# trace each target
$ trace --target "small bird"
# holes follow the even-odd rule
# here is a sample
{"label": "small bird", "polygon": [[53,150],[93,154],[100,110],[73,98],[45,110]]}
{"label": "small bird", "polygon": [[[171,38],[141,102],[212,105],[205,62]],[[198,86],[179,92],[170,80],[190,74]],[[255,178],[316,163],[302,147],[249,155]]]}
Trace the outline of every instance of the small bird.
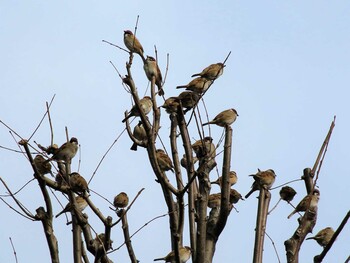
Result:
{"label": "small bird", "polygon": [[143,47],[142,46],[138,39],[135,36],[130,30],[125,30],[124,33],[124,43],[130,52],[136,53],[140,55],[143,61],[144,62],[145,62],[144,53]]}
{"label": "small bird", "polygon": [[170,97],[165,100],[163,105],[161,107],[165,109],[166,112],[170,114],[176,112],[177,112],[178,109],[180,105],[180,101],[179,101],[178,97]]}
{"label": "small bird", "polygon": [[88,185],[86,181],[79,173],[75,172],[74,172],[70,174],[70,186],[71,190],[78,193],[82,193],[89,192],[89,190]]}
{"label": "small bird", "polygon": [[114,206],[118,209],[120,208],[124,208],[128,205],[129,201],[128,195],[124,192],[119,193],[117,196],[116,195],[113,202]]}
{"label": "small bird", "polygon": [[157,149],[156,151],[156,155],[157,161],[161,171],[167,171],[171,170],[174,174],[174,167],[170,158],[162,149]]}
{"label": "small bird", "polygon": [[334,235],[334,231],[331,227],[327,227],[321,230],[313,237],[306,238],[306,240],[314,239],[320,246],[325,247],[326,247],[333,236]]}
{"label": "small bird", "polygon": [[[146,116],[151,110],[153,105],[153,103],[151,97],[147,96],[146,96],[139,100],[141,110],[145,113]],[[128,118],[135,116],[140,116],[140,112],[136,104],[131,108],[131,109],[128,114],[122,121],[124,124]]]}
{"label": "small bird", "polygon": [[99,250],[100,249],[103,249],[103,247],[105,251],[107,251],[112,248],[112,246],[113,240],[109,240],[108,243],[108,247],[106,248],[104,248],[105,239],[105,235],[106,234],[102,233],[98,235],[97,235],[94,240],[98,245]]}
{"label": "small bird", "polygon": [[[228,179],[230,186],[230,187],[235,184],[237,183],[238,178],[235,171],[230,171],[228,175]],[[216,184],[220,186],[221,188],[222,182],[222,177],[221,175],[218,179],[210,183],[212,184]]]}
{"label": "small bird", "polygon": [[51,164],[48,162],[46,160],[42,155],[38,154],[39,155],[36,155],[34,159],[34,163],[37,169],[40,174],[40,175],[44,175],[48,173],[50,173],[52,176],[51,168]]}
{"label": "small bird", "polygon": [[[187,161],[186,154],[183,154],[183,156],[180,161],[181,166],[185,168],[186,170],[187,168]],[[193,164],[195,164],[198,160],[198,158],[196,157],[191,158],[193,159]]]}
{"label": "small bird", "polygon": [[162,75],[156,60],[152,57],[148,55],[144,63],[144,70],[149,81],[151,81],[153,76],[155,77],[155,84],[157,85],[158,89],[158,94],[159,96],[163,96],[164,95],[164,91],[162,87]]}
{"label": "small bird", "polygon": [[196,155],[199,159],[207,156],[213,158],[216,156],[216,148],[214,144],[211,142],[213,141],[212,137],[208,136],[203,138],[203,142],[202,140],[197,140],[193,145],[192,143],[192,148]]}
{"label": "small bird", "polygon": [[234,189],[230,189],[230,202],[231,204],[235,204],[240,200],[244,200],[239,192]]}
{"label": "small bird", "polygon": [[73,137],[72,137],[69,142],[67,142],[62,145],[58,148],[53,156],[48,160],[45,161],[54,160],[59,161],[61,160],[70,162],[74,157],[76,154],[78,150],[78,142],[77,138]]}
{"label": "small bird", "polygon": [[[206,205],[210,208],[220,207],[221,203],[221,193],[216,193],[214,194],[210,194],[208,197],[208,205]],[[243,200],[243,199],[240,193],[234,189],[230,189],[230,198],[229,200],[230,204],[236,204],[239,200]]]}
{"label": "small bird", "polygon": [[223,68],[226,66],[222,63],[215,63],[217,64],[212,64],[205,68],[201,73],[193,74],[192,77],[199,76],[200,76],[209,80],[214,80],[216,79],[223,74]]}
{"label": "small bird", "polygon": [[184,113],[185,113],[196,106],[200,98],[200,96],[198,93],[189,91],[185,91],[181,93],[180,93],[178,97],[179,101],[180,101],[182,106],[185,110]]}
{"label": "small bird", "polygon": [[[180,262],[178,263],[184,263],[188,261],[190,259],[192,250],[190,247],[187,246],[179,248],[179,254]],[[162,258],[157,258],[153,260],[155,261],[162,261],[174,263],[176,262],[175,253],[174,251],[171,251],[168,255]]]}
{"label": "small bird", "polygon": [[[86,208],[88,204],[86,200],[83,198],[79,196],[76,196],[75,199],[77,207],[77,209],[81,212]],[[56,218],[60,216],[61,214],[65,213],[70,212],[73,208],[72,204],[69,202],[62,211],[55,216]]]}
{"label": "small bird", "polygon": [[253,182],[251,189],[252,188],[245,197],[246,198],[248,198],[254,191],[259,190],[262,188],[266,189],[267,190],[271,188],[275,180],[276,175],[274,171],[271,169],[269,169],[265,171],[260,171],[258,168],[258,173],[249,176],[253,176],[254,180],[254,184]]}
{"label": "small bird", "polygon": [[[143,143],[147,144],[148,138],[146,132],[142,123],[142,121],[138,121],[140,122],[135,126],[133,131],[133,135],[135,138]],[[133,144],[130,149],[130,150],[137,151],[137,143],[133,143]]]}
{"label": "small bird", "polygon": [[206,123],[203,123],[203,126],[210,124],[215,124],[221,127],[225,127],[232,124],[236,119],[238,115],[237,111],[234,109],[230,109],[223,111],[216,116],[213,120]]}
{"label": "small bird", "polygon": [[198,94],[202,94],[208,90],[213,81],[203,77],[197,77],[191,81],[186,85],[181,85],[176,87],[177,89],[184,88],[187,90],[192,91]]}
{"label": "small bird", "polygon": [[280,194],[280,198],[285,201],[289,203],[289,202],[293,200],[294,196],[296,195],[296,191],[291,187],[287,186],[286,186],[282,187],[282,188],[279,193]]}
{"label": "small bird", "polygon": [[318,204],[320,194],[319,190],[315,189],[314,189],[312,193],[305,196],[299,203],[293,211],[288,217],[289,220],[295,213],[300,212],[304,212],[308,209],[314,209]]}

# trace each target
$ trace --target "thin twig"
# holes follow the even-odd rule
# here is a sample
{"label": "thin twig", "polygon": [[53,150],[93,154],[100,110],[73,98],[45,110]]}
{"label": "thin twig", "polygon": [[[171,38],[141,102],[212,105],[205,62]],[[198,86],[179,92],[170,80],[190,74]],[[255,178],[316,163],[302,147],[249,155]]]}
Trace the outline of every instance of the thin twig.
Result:
{"label": "thin twig", "polygon": [[25,183],[20,189],[15,192],[11,194],[4,195],[0,195],[1,197],[5,197],[14,196],[20,192],[21,190],[25,188],[25,186],[26,186],[30,183],[36,179],[34,178],[32,178],[32,179]]}
{"label": "thin twig", "polygon": [[277,257],[279,263],[281,262],[280,259],[279,255],[278,254],[277,247],[276,249],[275,243],[271,237],[270,237],[266,231],[265,230],[265,235],[269,238],[272,244]]}
{"label": "thin twig", "polygon": [[9,237],[9,238],[13,251],[16,262],[17,263],[18,263],[17,254],[13,243],[11,237]]}
{"label": "thin twig", "polygon": [[128,53],[131,53],[129,51],[117,45],[112,43],[105,40],[102,40],[102,42],[104,42],[108,44],[118,48]]}
{"label": "thin twig", "polygon": [[296,179],[291,181],[290,181],[274,187],[269,190],[273,190],[284,186],[294,182],[301,181],[304,179]]}

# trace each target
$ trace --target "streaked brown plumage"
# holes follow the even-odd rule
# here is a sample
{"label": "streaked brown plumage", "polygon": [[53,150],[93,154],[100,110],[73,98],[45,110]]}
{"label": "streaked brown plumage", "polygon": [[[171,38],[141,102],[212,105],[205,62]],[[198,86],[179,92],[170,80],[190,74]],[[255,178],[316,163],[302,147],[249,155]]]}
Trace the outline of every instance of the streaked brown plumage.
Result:
{"label": "streaked brown plumage", "polygon": [[[208,197],[208,207],[211,208],[220,207],[221,203],[221,193],[217,193],[213,194],[210,194]],[[234,189],[230,189],[230,198],[229,203],[232,204],[236,204],[239,200],[243,200],[243,199],[240,193]]]}
{"label": "streaked brown plumage", "polygon": [[[238,178],[235,171],[230,171],[228,175],[228,179],[230,186],[230,187],[235,184],[236,184],[236,183],[238,179]],[[221,175],[218,179],[210,183],[212,184],[216,184],[220,186],[221,188],[222,182],[222,177]]]}
{"label": "streaked brown plumage", "polygon": [[296,195],[296,191],[291,187],[287,186],[283,186],[285,187],[282,187],[279,193],[282,200],[283,200],[289,203],[289,202],[293,200],[294,196]]}
{"label": "streaked brown plumage", "polygon": [[67,142],[61,145],[55,152],[55,153],[50,159],[58,161],[63,160],[61,161],[66,161],[70,162],[71,160],[76,154],[78,150],[78,142],[77,138],[73,137],[72,137],[69,142]]}
{"label": "streaked brown plumage", "polygon": [[192,143],[192,148],[198,158],[202,158],[207,156],[213,158],[215,158],[216,154],[216,148],[214,144],[212,143],[213,139],[209,136],[203,138],[203,142],[202,140],[197,140],[193,145]]}
{"label": "streaked brown plumage", "polygon": [[213,81],[203,77],[198,77],[192,80],[186,85],[177,86],[176,89],[184,88],[187,90],[192,91],[198,94],[202,94],[208,90]]}
{"label": "streaked brown plumage", "polygon": [[70,174],[70,184],[71,190],[75,192],[84,194],[85,192],[89,192],[89,190],[88,185],[86,181],[79,173],[75,172],[74,172]]}
{"label": "streaked brown plumage", "polygon": [[230,125],[236,120],[237,116],[239,116],[236,110],[234,109],[230,109],[223,111],[216,116],[213,120],[206,123],[203,123],[203,126],[210,124],[215,124],[221,127],[226,127],[224,126]]}
{"label": "streaked brown plumage", "polygon": [[[183,156],[180,161],[181,166],[185,168],[186,170],[187,166],[187,161],[186,154],[183,154]],[[196,157],[191,158],[193,159],[193,164],[195,164],[198,160],[198,158]]]}
{"label": "streaked brown plumage", "polygon": [[215,63],[217,64],[212,64],[205,68],[201,73],[193,74],[192,77],[199,76],[200,76],[207,79],[211,80],[215,80],[216,79],[223,74],[223,68],[226,66],[222,63]]}
{"label": "streaked brown plumage", "polygon": [[119,193],[117,196],[115,196],[113,203],[116,208],[124,208],[128,205],[129,201],[128,195],[124,192]]}
{"label": "streaked brown plumage", "polygon": [[316,235],[312,237],[306,238],[306,240],[314,239],[320,246],[325,247],[326,247],[333,236],[334,235],[334,231],[331,227],[327,227],[319,231]]}
{"label": "streaked brown plumage", "polygon": [[[140,99],[140,101],[139,101],[141,109],[145,114],[146,115],[151,111],[153,104],[151,97],[147,96],[143,97],[145,98]],[[131,117],[136,116],[140,116],[140,113],[138,108],[136,104],[131,108],[131,109],[128,114],[122,121],[124,123],[128,119]]]}
{"label": "streaked brown plumage", "polygon": [[178,98],[181,102],[182,107],[185,109],[184,113],[185,113],[196,106],[200,98],[200,95],[195,92],[187,91],[183,91],[185,92],[180,93],[178,97]]}
{"label": "streaked brown plumage", "polygon": [[124,33],[124,43],[130,52],[132,52],[136,53],[140,55],[143,61],[145,61],[144,55],[144,51],[142,46],[138,39],[135,36],[130,30],[125,30]]}
{"label": "streaked brown plumage", "polygon": [[[88,204],[85,199],[79,196],[76,196],[75,199],[77,207],[77,209],[81,212],[86,208]],[[65,213],[70,212],[73,208],[72,204],[69,202],[62,211],[55,216],[56,218],[60,216],[61,214]]]}
{"label": "streaked brown plumage", "polygon": [[170,113],[177,112],[178,108],[180,105],[178,97],[170,97],[165,100],[163,105],[161,107],[165,109],[167,113],[172,114]]}
{"label": "streaked brown plumage", "polygon": [[[192,250],[190,247],[186,246],[184,247],[179,248],[179,253],[180,263],[184,263],[188,261],[190,259]],[[175,253],[176,252],[172,251],[166,256],[161,258],[157,258],[153,260],[156,261],[162,261],[174,263],[176,259],[175,257]]]}
{"label": "streaked brown plumage", "polygon": [[[143,143],[147,144],[148,138],[145,130],[143,125],[141,121],[139,121],[139,123],[135,126],[133,131],[133,135],[135,138]],[[133,144],[130,149],[134,151],[137,151],[137,143],[133,143]]]}
{"label": "streaked brown plumage", "polygon": [[288,217],[288,219],[292,217],[295,213],[300,212],[304,212],[308,209],[314,209],[317,207],[319,199],[320,194],[319,190],[315,189],[314,189],[312,193],[307,195],[303,198],[292,212]]}
{"label": "streaked brown plumage", "polygon": [[151,81],[153,76],[155,76],[155,83],[158,88],[158,95],[162,96],[164,95],[164,91],[162,87],[162,75],[156,60],[152,57],[148,55],[144,63],[144,70],[149,81]]}
{"label": "streaked brown plumage", "polygon": [[47,162],[45,158],[41,155],[40,154],[36,155],[34,159],[34,163],[38,171],[41,175],[46,175],[44,174],[50,173],[52,176],[51,170],[51,166],[50,162]]}
{"label": "streaked brown plumage", "polygon": [[230,202],[231,204],[235,204],[240,200],[244,200],[242,196],[239,192],[234,189],[230,189]]}
{"label": "streaked brown plumage", "polygon": [[275,180],[276,175],[274,171],[271,169],[267,169],[269,170],[263,171],[258,170],[258,173],[249,176],[253,176],[254,180],[254,184],[253,182],[251,189],[252,188],[245,197],[246,198],[248,198],[253,192],[261,189],[262,187],[267,190],[271,188]]}
{"label": "streaked brown plumage", "polygon": [[174,174],[174,167],[170,158],[162,149],[157,149],[156,152],[157,161],[159,166],[162,171],[169,171],[169,170],[173,172]]}

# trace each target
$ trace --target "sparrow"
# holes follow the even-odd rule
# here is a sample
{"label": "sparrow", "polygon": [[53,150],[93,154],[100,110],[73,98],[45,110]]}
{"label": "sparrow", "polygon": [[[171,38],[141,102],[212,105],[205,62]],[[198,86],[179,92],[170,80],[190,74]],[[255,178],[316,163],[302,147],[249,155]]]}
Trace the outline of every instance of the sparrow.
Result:
{"label": "sparrow", "polygon": [[186,85],[181,85],[176,87],[177,89],[184,88],[187,90],[192,91],[198,94],[202,94],[208,90],[213,81],[203,77],[197,77],[191,81]]}
{"label": "sparrow", "polygon": [[199,76],[200,76],[209,80],[214,80],[216,79],[223,74],[223,68],[226,66],[222,63],[215,63],[217,64],[212,64],[205,68],[201,73],[193,74],[192,77]]}
{"label": "sparrow", "polygon": [[[211,208],[219,207],[221,204],[221,193],[217,193],[213,194],[210,194],[208,197],[208,207]],[[234,189],[230,189],[230,201],[229,199],[230,204],[236,204],[239,200],[243,200],[241,194]]]}
{"label": "sparrow", "polygon": [[[98,244],[99,249],[102,249],[104,245],[105,241],[105,234],[103,233],[100,234],[95,236],[97,237],[93,240]],[[108,244],[108,248],[105,248],[106,252],[107,251],[112,248],[112,245],[113,241],[111,240],[109,240]]]}
{"label": "sparrow", "polygon": [[289,202],[293,200],[294,196],[296,195],[296,191],[291,187],[287,186],[286,186],[282,187],[282,188],[279,193],[280,194],[280,198],[285,201],[289,203]]}
{"label": "sparrow", "polygon": [[50,173],[52,176],[51,168],[51,164],[48,162],[46,160],[42,155],[38,154],[39,155],[36,155],[34,159],[34,163],[38,171],[41,175],[46,175],[44,174]]}
{"label": "sparrow", "polygon": [[209,157],[214,158],[216,155],[216,148],[214,144],[212,143],[213,139],[209,136],[203,138],[203,142],[202,140],[197,140],[193,145],[192,143],[192,148],[195,153],[198,159],[206,156],[211,156]]}
{"label": "sparrow", "polygon": [[200,96],[198,93],[189,91],[185,91],[181,93],[180,93],[178,97],[178,99],[181,103],[182,107],[185,109],[184,113],[185,113],[196,106],[200,98]]}
{"label": "sparrow", "polygon": [[74,172],[70,174],[70,186],[72,191],[79,193],[84,193],[85,191],[89,192],[89,190],[88,185],[86,181],[79,173],[75,172]]}
{"label": "sparrow", "polygon": [[245,197],[246,198],[248,198],[254,191],[259,190],[262,188],[266,189],[267,190],[271,188],[275,180],[276,175],[274,171],[271,169],[269,169],[265,171],[260,171],[258,168],[258,173],[249,176],[253,176],[254,180],[254,182],[251,187],[252,188]]}
{"label": "sparrow", "polygon": [[[75,199],[77,207],[77,209],[81,212],[86,208],[88,204],[85,199],[79,196],[76,196]],[[56,218],[60,216],[61,214],[66,213],[71,211],[72,209],[73,208],[71,203],[69,202],[62,211],[55,216]]]}
{"label": "sparrow", "polygon": [[114,197],[113,205],[118,209],[120,208],[124,208],[128,205],[129,201],[128,195],[124,192],[119,193],[117,196]]}
{"label": "sparrow", "polygon": [[308,209],[317,207],[319,199],[320,194],[319,190],[315,189],[314,189],[312,193],[305,196],[299,203],[293,211],[288,217],[288,219],[292,217],[295,213],[300,212],[304,212]]}
{"label": "sparrow", "polygon": [[[180,262],[178,263],[184,263],[188,261],[191,256],[192,249],[190,247],[187,246],[179,248],[179,254]],[[175,253],[174,251],[171,251],[168,255],[162,258],[157,258],[153,260],[155,261],[162,261],[174,263],[176,262]]]}
{"label": "sparrow", "polygon": [[203,126],[210,124],[215,124],[221,127],[225,127],[230,125],[236,120],[237,116],[239,116],[236,110],[232,108],[233,109],[230,109],[223,111],[216,116],[213,120],[206,123],[203,123]]}
{"label": "sparrow", "polygon": [[314,239],[320,246],[325,247],[326,247],[334,234],[334,230],[330,227],[327,227],[321,230],[313,237],[306,238],[306,240]]}
{"label": "sparrow", "polygon": [[[142,123],[142,121],[138,121],[140,122],[134,127],[133,134],[133,136],[138,140],[142,142],[143,142],[147,143],[148,139],[146,132]],[[137,151],[137,143],[133,143],[133,144],[130,149],[130,150]]]}
{"label": "sparrow", "polygon": [[244,200],[240,193],[234,189],[230,189],[230,202],[231,204],[235,204],[240,200]]}
{"label": "sparrow", "polygon": [[[230,171],[228,175],[228,179],[229,181],[230,187],[235,184],[236,184],[236,183],[238,179],[235,171]],[[221,188],[222,182],[222,176],[221,176],[215,181],[211,182],[211,184],[216,184],[220,186]]]}
{"label": "sparrow", "polygon": [[124,43],[127,48],[130,52],[139,54],[141,57],[143,61],[145,61],[144,54],[143,56],[144,51],[142,46],[138,39],[135,36],[130,30],[125,30],[124,33]]}
{"label": "sparrow", "polygon": [[[181,166],[185,168],[186,170],[187,168],[187,161],[186,154],[183,154],[183,156],[180,161]],[[198,158],[196,157],[191,158],[193,159],[193,164],[195,164],[198,160]]]}
{"label": "sparrow", "polygon": [[[145,114],[146,115],[151,111],[153,104],[152,99],[148,96],[143,97],[145,98],[140,99],[139,103],[142,110]],[[131,109],[128,114],[122,121],[124,124],[128,118],[135,116],[140,116],[139,108],[138,110],[136,103]]]}
{"label": "sparrow", "polygon": [[58,185],[63,186],[64,186],[68,185],[62,173],[60,171],[56,174],[55,178],[55,182],[56,181]]}
{"label": "sparrow", "polygon": [[157,149],[156,151],[156,155],[157,161],[161,171],[167,171],[171,170],[174,174],[174,167],[170,158],[162,149]]}
{"label": "sparrow", "polygon": [[162,88],[162,75],[156,60],[153,57],[149,56],[148,55],[144,63],[144,70],[149,81],[151,81],[153,76],[155,76],[155,84],[157,85],[158,89],[158,95],[162,96],[164,95],[164,91]]}
{"label": "sparrow", "polygon": [[72,159],[76,154],[78,150],[78,142],[77,138],[73,137],[72,137],[69,142],[67,142],[60,146],[56,151],[52,157],[48,160],[46,160],[46,162],[52,159],[52,160],[61,161],[59,160],[71,162]]}
{"label": "sparrow", "polygon": [[165,109],[166,112],[170,114],[176,112],[177,112],[179,105],[180,107],[180,102],[178,98],[179,97],[170,97],[165,100],[163,105],[161,107]]}

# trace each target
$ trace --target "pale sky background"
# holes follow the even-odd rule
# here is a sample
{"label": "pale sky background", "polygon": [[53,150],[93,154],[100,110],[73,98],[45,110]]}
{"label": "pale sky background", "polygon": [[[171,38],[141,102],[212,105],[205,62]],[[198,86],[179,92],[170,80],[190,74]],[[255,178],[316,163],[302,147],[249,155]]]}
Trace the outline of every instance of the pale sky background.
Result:
{"label": "pale sky background", "polygon": [[[277,175],[276,186],[301,177],[304,167],[312,167],[334,115],[338,117],[318,183],[321,194],[318,219],[314,233],[327,226],[337,227],[349,209],[348,189],[350,185],[349,151],[350,141],[349,107],[350,58],[350,1],[211,1],[196,1],[0,1],[0,83],[1,89],[0,118],[23,137],[29,137],[45,112],[45,103],[56,95],[51,111],[56,144],[65,142],[64,126],[68,126],[70,135],[78,138],[81,145],[81,174],[89,179],[102,156],[124,128],[121,122],[125,110],[131,107],[130,97],[125,91],[118,76],[109,61],[113,62],[124,76],[128,54],[102,42],[103,39],[123,46],[123,29],[134,29],[137,15],[140,15],[137,34],[147,54],[154,54],[153,47],[157,45],[160,68],[165,72],[166,54],[170,54],[169,72],[165,86],[166,97],[179,94],[175,86],[189,82],[190,76],[212,63],[223,61],[228,53],[232,51],[223,75],[218,79],[205,96],[210,119],[224,109],[235,107],[240,115],[234,125],[232,168],[238,174],[239,180],[235,188],[244,195],[249,191],[252,181],[248,176],[260,169],[274,169]],[[144,150],[130,151],[131,141],[124,133],[106,158],[89,186],[111,200],[118,193],[125,190],[132,199],[141,188],[146,188],[128,214],[130,233],[134,232],[149,220],[167,211],[159,186],[155,181]],[[0,203],[2,218],[0,229],[0,262],[15,262],[9,236],[14,242],[19,262],[49,262],[49,253],[40,222],[30,222]],[[247,200],[236,205],[239,213],[232,211],[225,229],[218,242],[214,262],[252,262],[257,201],[255,194]],[[168,254],[170,249],[168,219],[164,217],[147,226],[131,240],[140,262],[151,262],[154,258]],[[0,149],[0,175],[15,192],[33,176],[30,165],[22,155]],[[297,217],[286,219],[292,208],[284,202],[268,218],[267,232],[273,239],[282,262],[286,262],[283,242],[291,236],[297,227]],[[62,262],[72,262],[70,226],[65,226],[65,218],[62,216],[53,222]],[[324,262],[344,262],[350,253],[350,226],[346,225]],[[43,202],[37,183],[32,181],[17,197],[34,213]],[[133,74],[141,95],[148,85],[139,56],[134,58]],[[300,254],[301,262],[309,262],[322,250],[315,241],[305,241]],[[50,132],[47,119],[32,139],[47,146],[50,142]],[[3,125],[0,129],[0,145],[13,148],[17,146]],[[271,242],[266,238],[264,262],[278,262]],[[104,200],[93,194],[91,198],[106,216],[110,215],[117,219]],[[129,262],[125,246],[110,256],[114,262]],[[292,184],[298,193],[293,203],[297,204],[305,194],[304,184],[300,181]],[[116,248],[124,241],[119,224],[111,233]],[[91,223],[98,233],[104,229],[88,207],[85,211],[90,217]],[[167,142],[169,122],[164,111],[161,133],[163,141]],[[217,143],[223,129],[212,125],[212,136]],[[279,188],[272,192],[271,207],[278,201]],[[73,161],[73,170],[78,168],[78,155]],[[61,209],[53,199],[55,213]],[[198,139],[198,134],[192,129],[192,139]],[[218,169],[221,170],[221,156],[218,156]],[[215,180],[216,174],[214,170],[210,176]],[[218,192],[217,186],[213,186],[211,191]],[[6,191],[1,185],[0,195]],[[190,242],[185,234],[185,245]],[[60,200],[65,204],[65,199],[59,195]]]}

